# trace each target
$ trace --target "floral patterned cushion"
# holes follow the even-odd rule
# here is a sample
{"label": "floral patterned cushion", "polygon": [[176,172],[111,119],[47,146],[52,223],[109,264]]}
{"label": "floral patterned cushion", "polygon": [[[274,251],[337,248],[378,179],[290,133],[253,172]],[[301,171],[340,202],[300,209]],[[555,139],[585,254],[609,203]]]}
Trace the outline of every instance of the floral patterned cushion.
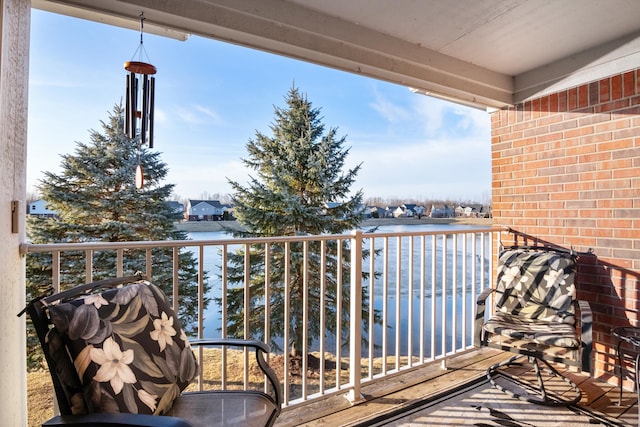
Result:
{"label": "floral patterned cushion", "polygon": [[164,294],[154,285],[144,280],[120,288],[112,289],[48,307],[52,322],[62,337],[74,361],[75,368],[81,381],[86,405],[90,412],[117,412],[155,414],[165,414],[171,407],[173,402],[196,375],[197,367],[195,357],[177,318]]}
{"label": "floral patterned cushion", "polygon": [[549,322],[537,319],[524,318],[519,316],[514,316],[507,313],[497,312],[492,318],[485,323],[484,329],[492,334],[489,338],[492,342],[502,343],[506,337],[524,342],[530,342],[541,345],[552,346],[567,348],[576,348],[580,345],[576,331],[573,325],[559,322]]}
{"label": "floral patterned cushion", "polygon": [[498,311],[530,319],[535,319],[552,322],[575,324],[575,308],[573,304],[575,297],[574,273],[575,265],[575,259],[569,254],[558,252],[515,249],[504,250],[500,255],[497,273],[496,298],[496,307]]}

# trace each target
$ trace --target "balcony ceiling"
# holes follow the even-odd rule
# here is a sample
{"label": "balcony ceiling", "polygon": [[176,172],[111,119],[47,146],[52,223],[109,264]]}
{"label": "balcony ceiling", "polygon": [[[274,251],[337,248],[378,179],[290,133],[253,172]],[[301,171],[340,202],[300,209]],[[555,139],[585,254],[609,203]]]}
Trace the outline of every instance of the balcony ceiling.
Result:
{"label": "balcony ceiling", "polygon": [[137,29],[140,11],[146,16],[145,30],[178,38],[193,34],[230,42],[404,85],[425,93],[480,107],[498,108],[637,67],[640,62],[640,0],[399,0],[61,0],[32,0],[33,7],[59,13]]}

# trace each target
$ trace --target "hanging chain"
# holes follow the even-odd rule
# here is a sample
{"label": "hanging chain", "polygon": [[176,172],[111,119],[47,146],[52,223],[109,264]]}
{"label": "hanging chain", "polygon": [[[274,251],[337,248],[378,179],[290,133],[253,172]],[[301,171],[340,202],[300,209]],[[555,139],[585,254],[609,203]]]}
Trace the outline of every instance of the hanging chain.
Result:
{"label": "hanging chain", "polygon": [[140,45],[144,44],[143,43],[143,38],[144,20],[145,20],[143,12],[141,12],[140,16],[139,14],[140,24]]}
{"label": "hanging chain", "polygon": [[140,43],[138,47],[132,57],[132,61],[138,54],[138,60],[142,62],[146,61],[149,62],[149,58],[143,43],[144,25],[144,20],[146,19],[142,11],[139,16],[140,24]]}

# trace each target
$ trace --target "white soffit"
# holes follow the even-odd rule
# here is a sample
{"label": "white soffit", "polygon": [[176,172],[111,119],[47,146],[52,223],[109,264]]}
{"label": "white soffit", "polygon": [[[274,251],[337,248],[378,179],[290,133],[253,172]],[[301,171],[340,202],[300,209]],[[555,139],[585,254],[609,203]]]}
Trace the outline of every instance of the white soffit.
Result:
{"label": "white soffit", "polygon": [[640,1],[636,0],[399,0],[173,0],[32,0],[33,7],[111,24],[137,28],[139,13],[145,13],[145,29],[154,27],[154,33],[185,39],[187,34],[196,34],[267,51],[412,87],[418,91],[476,106],[498,108],[533,97],[635,68],[640,64]]}

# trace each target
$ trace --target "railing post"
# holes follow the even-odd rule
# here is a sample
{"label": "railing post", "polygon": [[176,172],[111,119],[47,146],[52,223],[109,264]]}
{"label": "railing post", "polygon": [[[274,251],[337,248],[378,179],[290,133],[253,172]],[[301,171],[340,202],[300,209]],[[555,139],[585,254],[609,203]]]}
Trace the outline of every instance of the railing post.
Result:
{"label": "railing post", "polygon": [[350,350],[349,354],[350,362],[350,381],[352,388],[348,396],[349,402],[354,403],[362,400],[361,387],[362,323],[362,282],[363,234],[361,230],[356,230],[352,231],[351,246],[350,302],[350,311],[349,315],[350,327]]}

